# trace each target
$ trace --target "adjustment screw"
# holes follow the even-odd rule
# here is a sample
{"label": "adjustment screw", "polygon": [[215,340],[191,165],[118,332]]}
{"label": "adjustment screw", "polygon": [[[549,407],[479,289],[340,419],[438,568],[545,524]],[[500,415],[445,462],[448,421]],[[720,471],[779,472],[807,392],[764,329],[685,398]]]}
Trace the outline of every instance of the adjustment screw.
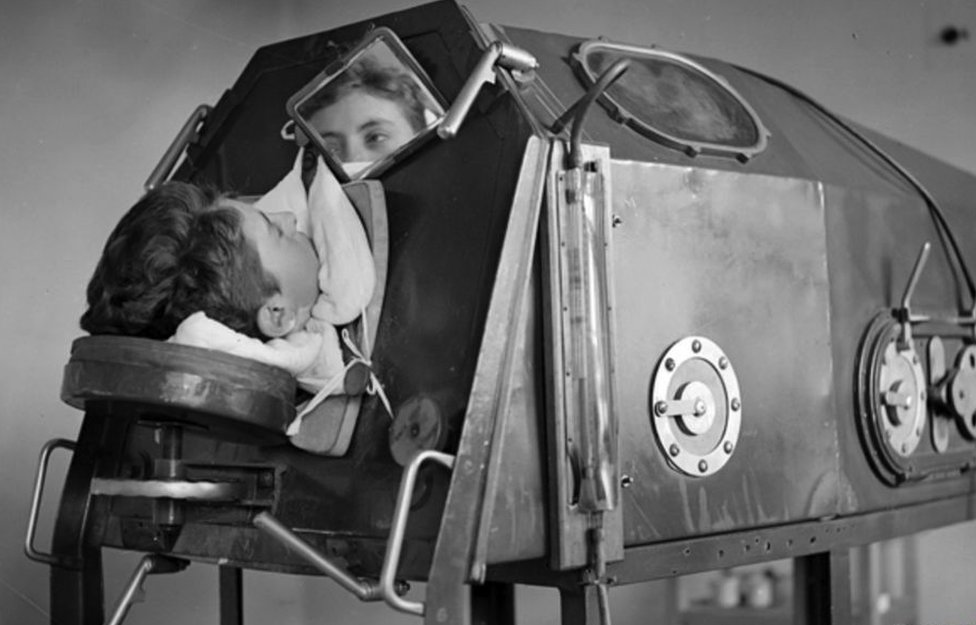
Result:
{"label": "adjustment screw", "polygon": [[672,457],[676,457],[679,454],[680,450],[677,444],[671,444],[669,448],[669,452]]}
{"label": "adjustment screw", "polygon": [[723,446],[723,449],[726,454],[731,454],[733,450],[733,445],[731,441],[726,441]]}
{"label": "adjustment screw", "polygon": [[719,358],[718,364],[720,369],[725,370],[728,366],[729,363],[727,357],[723,356]]}
{"label": "adjustment screw", "polygon": [[701,473],[703,473],[707,472],[708,468],[708,464],[705,460],[701,460],[698,464],[698,468]]}
{"label": "adjustment screw", "polygon": [[662,400],[655,403],[654,407],[654,411],[656,415],[661,416],[666,415],[668,408],[668,403]]}
{"label": "adjustment screw", "polygon": [[673,371],[675,368],[675,362],[672,358],[668,358],[665,362],[665,368],[669,371]]}
{"label": "adjustment screw", "polygon": [[694,340],[692,344],[692,348],[693,352],[697,353],[700,352],[702,346],[700,341],[696,339],[697,340]]}
{"label": "adjustment screw", "polygon": [[739,410],[741,406],[740,401],[738,398],[733,398],[731,401],[731,407],[733,411],[737,411]]}

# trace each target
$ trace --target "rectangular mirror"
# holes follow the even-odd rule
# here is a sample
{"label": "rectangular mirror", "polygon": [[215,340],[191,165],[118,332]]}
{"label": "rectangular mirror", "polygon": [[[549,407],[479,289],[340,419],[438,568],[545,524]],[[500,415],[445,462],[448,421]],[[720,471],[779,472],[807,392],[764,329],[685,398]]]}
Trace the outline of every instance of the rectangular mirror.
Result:
{"label": "rectangular mirror", "polygon": [[377,175],[399,159],[407,155],[429,136],[445,112],[444,102],[421,67],[395,34],[387,28],[378,28],[337,63],[330,66],[288,100],[287,110],[297,126],[295,136],[300,144],[307,140],[316,145],[340,180],[364,178]]}

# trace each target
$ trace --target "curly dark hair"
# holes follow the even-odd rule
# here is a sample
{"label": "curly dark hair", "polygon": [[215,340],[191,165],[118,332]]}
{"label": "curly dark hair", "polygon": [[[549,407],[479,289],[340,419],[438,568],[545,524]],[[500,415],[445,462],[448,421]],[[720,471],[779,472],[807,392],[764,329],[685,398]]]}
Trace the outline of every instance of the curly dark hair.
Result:
{"label": "curly dark hair", "polygon": [[370,58],[362,58],[352,64],[329,84],[327,88],[317,93],[302,105],[303,114],[310,114],[336,103],[351,92],[360,89],[372,95],[392,101],[400,107],[412,129],[418,133],[426,127],[424,97],[417,82],[409,75],[392,67],[384,66]]}
{"label": "curly dark hair", "polygon": [[164,339],[172,335],[180,322],[191,313],[199,311],[239,332],[256,337],[261,336],[256,324],[257,312],[265,300],[280,289],[276,280],[265,271],[256,250],[242,235],[240,213],[232,208],[219,206],[221,196],[212,190],[177,182],[169,182],[147,193],[123,216],[110,235],[87,289],[88,308],[80,320],[81,328],[92,334],[112,334]]}

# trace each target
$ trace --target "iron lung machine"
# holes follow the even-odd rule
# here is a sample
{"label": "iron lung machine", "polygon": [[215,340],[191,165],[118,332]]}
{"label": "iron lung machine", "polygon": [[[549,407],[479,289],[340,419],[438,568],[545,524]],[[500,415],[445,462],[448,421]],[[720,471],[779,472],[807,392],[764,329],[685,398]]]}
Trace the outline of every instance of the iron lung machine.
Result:
{"label": "iron lung machine", "polygon": [[[136,337],[83,336],[72,345],[62,397],[85,414],[77,441],[51,441],[42,452],[27,544],[28,555],[50,565],[52,623],[105,622],[100,550],[109,547],[148,553],[109,618],[119,623],[144,577],[199,561],[219,564],[224,622],[238,622],[241,568],[331,576],[363,600],[382,600],[429,623],[466,623],[490,610],[499,623],[512,618],[501,606],[513,582],[559,587],[564,623],[596,623],[607,617],[607,587],[780,558],[796,558],[803,622],[850,622],[848,547],[974,518],[972,469],[976,464],[976,324],[973,279],[976,178],[836,117],[783,83],[722,62],[641,47],[478,23],[452,1],[435,3],[262,48],[216,106],[198,109],[147,185],[170,177],[254,196],[267,192],[292,166],[300,150],[324,152],[359,210],[373,246],[381,284],[365,319],[350,330],[368,345],[368,391],[330,398],[319,413],[324,429],[299,446],[284,431],[294,416],[294,382],[280,370],[230,356]],[[307,108],[318,90],[376,49],[410,72],[428,103],[424,128],[391,155],[358,169],[343,165],[311,123]],[[36,548],[34,530],[48,456],[59,446],[73,451],[49,553]],[[428,582],[421,602],[402,594],[411,579]]]}

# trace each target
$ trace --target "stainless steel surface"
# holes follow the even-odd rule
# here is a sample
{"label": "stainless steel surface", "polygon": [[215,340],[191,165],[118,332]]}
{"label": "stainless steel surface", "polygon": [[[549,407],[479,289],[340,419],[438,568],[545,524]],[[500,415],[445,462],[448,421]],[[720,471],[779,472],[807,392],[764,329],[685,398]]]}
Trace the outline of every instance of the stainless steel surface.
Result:
{"label": "stainless steel surface", "polygon": [[76,442],[65,439],[51,439],[43,446],[39,455],[38,465],[36,470],[24,546],[26,556],[35,561],[51,565],[61,565],[63,560],[50,554],[39,551],[34,545],[39,511],[43,496],[43,492],[50,456],[54,449],[61,448],[74,451]]}
{"label": "stainless steel surface", "polygon": [[455,457],[441,452],[427,450],[417,453],[405,469],[402,477],[394,511],[391,528],[379,581],[382,597],[387,604],[399,611],[416,615],[424,615],[424,603],[404,600],[397,591],[396,577],[403,546],[404,534],[413,497],[418,472],[423,463],[430,461],[439,463],[449,470],[453,469]]}
{"label": "stainless steel surface", "polygon": [[[617,377],[621,471],[634,480],[622,491],[625,545],[632,546],[752,527],[788,523],[836,514],[840,494],[837,440],[832,379],[828,261],[825,245],[823,196],[818,184],[807,180],[615,160],[613,164],[613,211],[622,221],[613,231],[616,350],[614,366]],[[721,372],[734,369],[740,392],[715,403],[732,413],[743,411],[738,438],[708,440],[696,454],[717,454],[685,466],[691,474],[700,474],[699,462],[704,459],[706,476],[693,478],[671,468],[671,445],[662,450],[655,435],[652,412],[655,401],[670,401],[673,396],[650,397],[655,371],[678,372],[679,362],[665,352],[683,337],[707,337],[722,348],[695,375],[710,376],[713,395],[719,396]],[[709,474],[712,464],[726,457],[722,470]],[[692,338],[685,348],[689,357],[694,355]],[[726,442],[732,443],[732,455],[726,454]]]}
{"label": "stainless steel surface", "polygon": [[[523,407],[536,405],[534,379],[523,377],[527,370],[524,353],[532,348],[524,343],[531,334],[524,324],[532,303],[530,288],[549,143],[532,136],[525,146],[492,295],[477,366],[456,456],[462,460],[455,466],[434,553],[427,592],[428,613],[460,625],[469,622],[470,613],[463,596],[467,579],[483,580],[487,564],[496,556],[498,560],[517,558],[520,552],[535,558],[544,554],[545,516],[540,494],[544,487],[541,456],[531,454],[538,446],[540,431],[535,429],[535,440],[510,438],[510,432],[525,432],[524,423],[505,427],[507,422],[516,420]],[[490,541],[494,527],[513,528],[498,536],[497,543]],[[510,471],[514,461],[523,463],[521,471]]]}
{"label": "stainless steel surface", "polygon": [[370,580],[365,580],[354,577],[343,568],[303,540],[269,513],[265,511],[258,514],[253,521],[254,525],[276,540],[294,551],[324,574],[335,581],[362,601],[377,601],[383,598],[379,584]]}

